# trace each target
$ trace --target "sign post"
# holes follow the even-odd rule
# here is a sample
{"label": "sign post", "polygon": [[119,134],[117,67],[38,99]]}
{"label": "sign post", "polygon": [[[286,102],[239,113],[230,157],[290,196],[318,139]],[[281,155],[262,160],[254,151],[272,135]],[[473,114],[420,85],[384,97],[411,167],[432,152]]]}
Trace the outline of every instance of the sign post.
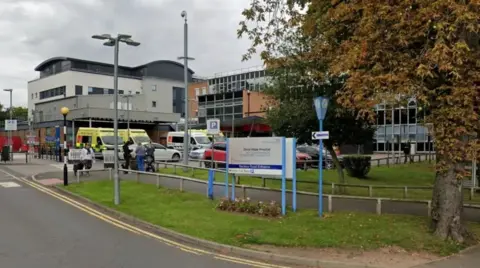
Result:
{"label": "sign post", "polygon": [[[328,140],[328,132],[326,133],[323,132],[323,121],[325,118],[328,106],[329,99],[325,97],[318,97],[314,99],[314,104],[317,117],[319,121],[319,133],[314,133],[319,135],[319,191],[318,210],[319,216],[322,217],[323,215],[323,142],[322,140],[326,137]],[[317,135],[314,136],[317,137]]]}
{"label": "sign post", "polygon": [[214,158],[215,154],[214,147],[215,139],[215,135],[218,135],[220,132],[220,120],[218,119],[210,119],[208,120],[207,121],[207,135],[211,135],[212,137],[212,145],[211,147],[212,151],[211,164],[211,168],[215,169],[215,162]]}
{"label": "sign post", "polygon": [[[228,181],[228,171],[236,175],[259,176],[273,176],[282,178],[282,213],[286,214],[286,175],[287,177],[286,163],[287,159],[286,154],[286,139],[283,137],[263,137],[259,138],[231,138],[227,139],[226,178],[226,186]],[[233,181],[232,186],[232,198],[234,198],[235,188],[235,184]],[[228,188],[226,188],[226,195],[228,195]]]}

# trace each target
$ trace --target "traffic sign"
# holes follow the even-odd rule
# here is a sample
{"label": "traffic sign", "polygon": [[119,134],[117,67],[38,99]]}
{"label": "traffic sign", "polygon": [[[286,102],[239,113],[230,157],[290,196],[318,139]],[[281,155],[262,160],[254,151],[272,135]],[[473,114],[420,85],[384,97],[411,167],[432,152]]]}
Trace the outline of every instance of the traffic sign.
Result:
{"label": "traffic sign", "polygon": [[17,120],[5,120],[5,130],[8,131],[16,131],[17,129]]}
{"label": "traffic sign", "polygon": [[210,135],[218,135],[220,132],[220,120],[218,119],[211,119],[207,120],[207,134]]}
{"label": "traffic sign", "polygon": [[311,135],[312,140],[322,140],[329,139],[329,131],[321,131],[317,132],[312,132],[312,137]]}

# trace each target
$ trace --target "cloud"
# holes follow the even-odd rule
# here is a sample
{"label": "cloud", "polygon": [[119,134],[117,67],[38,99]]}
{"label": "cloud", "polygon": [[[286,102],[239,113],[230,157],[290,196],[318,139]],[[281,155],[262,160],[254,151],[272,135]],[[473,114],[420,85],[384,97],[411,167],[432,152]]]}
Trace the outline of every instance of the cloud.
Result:
{"label": "cloud", "polygon": [[[260,65],[261,61],[257,58],[248,62],[241,62],[241,56],[249,46],[249,40],[238,40],[236,36],[237,25],[242,18],[241,11],[248,5],[248,1],[226,0],[44,0],[0,0],[0,88],[14,88],[14,105],[27,105],[27,82],[37,77],[34,67],[47,58],[58,56],[68,56],[104,62],[113,62],[113,52],[111,48],[103,46],[101,42],[90,38],[92,34],[111,33],[127,33],[132,35],[135,40],[141,42],[141,46],[135,47],[121,46],[120,51],[120,65],[139,65],[158,59],[176,60],[178,56],[183,56],[183,21],[180,15],[182,10],[188,11],[189,35],[189,56],[196,58],[188,64],[199,76],[210,76],[220,72],[225,72]],[[0,91],[0,103],[8,105],[8,93]]]}

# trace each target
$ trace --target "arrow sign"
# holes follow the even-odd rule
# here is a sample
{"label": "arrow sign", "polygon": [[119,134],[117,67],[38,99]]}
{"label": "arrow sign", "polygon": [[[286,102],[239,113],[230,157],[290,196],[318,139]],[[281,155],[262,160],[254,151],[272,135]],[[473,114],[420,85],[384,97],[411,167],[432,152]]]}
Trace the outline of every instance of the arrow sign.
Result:
{"label": "arrow sign", "polygon": [[322,140],[329,139],[329,131],[321,131],[317,132],[312,132],[312,140]]}

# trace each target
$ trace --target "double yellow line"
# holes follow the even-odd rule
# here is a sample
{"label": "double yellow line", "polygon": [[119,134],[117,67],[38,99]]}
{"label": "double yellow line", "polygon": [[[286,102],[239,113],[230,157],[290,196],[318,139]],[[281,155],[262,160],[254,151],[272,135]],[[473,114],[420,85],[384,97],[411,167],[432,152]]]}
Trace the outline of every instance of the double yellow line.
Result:
{"label": "double yellow line", "polygon": [[288,267],[253,261],[210,252],[200,249],[188,246],[146,231],[111,217],[92,208],[49,189],[46,187],[37,183],[32,182],[26,179],[18,177],[3,170],[0,171],[21,182],[70,205],[90,215],[122,229],[139,235],[143,235],[160,241],[170,246],[175,247],[183,251],[197,255],[212,255],[215,259],[261,268],[288,268]]}

